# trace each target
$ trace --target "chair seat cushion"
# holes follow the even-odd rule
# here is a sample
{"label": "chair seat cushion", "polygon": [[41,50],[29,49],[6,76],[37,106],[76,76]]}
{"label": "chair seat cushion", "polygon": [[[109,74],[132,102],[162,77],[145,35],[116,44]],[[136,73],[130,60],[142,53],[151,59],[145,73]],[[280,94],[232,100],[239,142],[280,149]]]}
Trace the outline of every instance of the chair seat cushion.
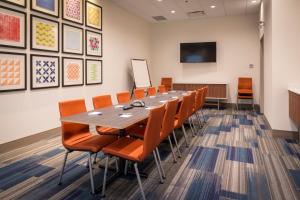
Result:
{"label": "chair seat cushion", "polygon": [[141,161],[143,160],[142,156],[143,150],[143,146],[144,142],[143,141],[139,139],[135,139],[127,137],[124,137],[119,139],[113,143],[103,148],[102,150],[104,153],[123,158],[124,159],[135,161]]}
{"label": "chair seat cushion", "polygon": [[114,128],[105,127],[97,126],[96,129],[97,132],[102,135],[117,135],[119,134],[119,130]]}
{"label": "chair seat cushion", "polygon": [[252,95],[253,93],[253,91],[249,89],[239,89],[238,92],[240,95]]}
{"label": "chair seat cushion", "polygon": [[112,143],[117,140],[117,137],[115,136],[105,136],[93,135],[90,133],[88,133],[86,134],[80,138],[69,140],[64,141],[64,145],[67,149],[71,150],[80,151],[89,151],[94,153],[98,152],[104,147],[107,145]]}

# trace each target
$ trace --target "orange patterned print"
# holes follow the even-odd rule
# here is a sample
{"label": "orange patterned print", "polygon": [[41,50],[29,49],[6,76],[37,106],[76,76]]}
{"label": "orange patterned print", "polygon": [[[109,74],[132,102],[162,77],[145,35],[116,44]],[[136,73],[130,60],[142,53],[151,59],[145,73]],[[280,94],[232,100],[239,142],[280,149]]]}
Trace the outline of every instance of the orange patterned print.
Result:
{"label": "orange patterned print", "polygon": [[0,86],[10,86],[15,85],[13,86],[20,85],[20,60],[6,59],[2,60],[0,60]]}
{"label": "orange patterned print", "polygon": [[67,78],[70,80],[75,81],[80,79],[79,74],[80,70],[79,69],[79,65],[75,63],[71,63],[67,65]]}

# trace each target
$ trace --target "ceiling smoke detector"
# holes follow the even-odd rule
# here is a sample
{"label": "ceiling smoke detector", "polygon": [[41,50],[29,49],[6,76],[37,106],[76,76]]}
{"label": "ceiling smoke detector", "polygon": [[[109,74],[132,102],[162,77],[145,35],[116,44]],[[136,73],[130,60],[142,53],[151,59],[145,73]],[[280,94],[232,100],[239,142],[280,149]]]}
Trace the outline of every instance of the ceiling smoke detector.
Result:
{"label": "ceiling smoke detector", "polygon": [[168,19],[163,16],[153,16],[152,18],[157,21],[163,21]]}
{"label": "ceiling smoke detector", "polygon": [[196,18],[206,16],[206,15],[205,11],[195,11],[191,12],[188,12],[187,14],[189,18]]}

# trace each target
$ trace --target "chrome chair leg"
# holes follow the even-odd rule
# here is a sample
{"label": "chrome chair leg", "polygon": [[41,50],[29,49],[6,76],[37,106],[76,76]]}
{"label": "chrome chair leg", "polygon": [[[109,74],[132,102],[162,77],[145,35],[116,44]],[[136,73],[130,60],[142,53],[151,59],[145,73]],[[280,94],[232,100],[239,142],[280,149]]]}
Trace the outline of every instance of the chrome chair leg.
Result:
{"label": "chrome chair leg", "polygon": [[94,159],[93,163],[96,164],[97,156],[98,153],[96,153]]}
{"label": "chrome chair leg", "polygon": [[164,170],[162,166],[162,164],[159,151],[157,146],[156,148],[156,152],[158,160],[159,165],[161,170],[163,179],[166,179],[166,176]]}
{"label": "chrome chair leg", "polygon": [[191,122],[195,132],[195,136],[196,136],[198,132],[197,133],[197,129],[194,122],[193,118],[192,117]]}
{"label": "chrome chair leg", "polygon": [[116,172],[120,172],[119,171],[118,158],[116,156],[115,158],[115,162]]}
{"label": "chrome chair leg", "polygon": [[178,154],[178,157],[181,158],[181,154],[179,146],[177,140],[174,129],[173,132],[173,136],[177,150]]}
{"label": "chrome chair leg", "polygon": [[94,183],[92,167],[92,153],[89,153],[89,168],[90,178],[91,184],[92,194],[95,194]]}
{"label": "chrome chair leg", "polygon": [[182,126],[182,131],[183,131],[186,144],[186,147],[189,147],[188,140],[187,142],[187,137],[184,125],[182,124],[181,128]]}
{"label": "chrome chair leg", "polygon": [[124,171],[124,175],[127,175],[128,169],[128,160],[126,160],[125,163]]}
{"label": "chrome chair leg", "polygon": [[163,180],[160,168],[157,158],[155,151],[156,150],[153,150],[153,154],[157,168],[159,175],[160,179],[160,183],[164,184],[163,183],[164,181]]}
{"label": "chrome chair leg", "polygon": [[109,155],[107,155],[105,162],[105,167],[103,181],[102,188],[102,192],[101,196],[104,197],[105,196],[106,182],[108,167]]}
{"label": "chrome chair leg", "polygon": [[139,172],[137,165],[137,163],[134,163],[135,172],[137,177],[138,182],[141,192],[143,200],[147,200],[146,199],[142,185],[140,177]]}
{"label": "chrome chair leg", "polygon": [[195,130],[193,126],[192,125],[192,121],[191,117],[188,119],[190,128],[191,128],[193,138],[196,134],[195,133]]}
{"label": "chrome chair leg", "polygon": [[200,111],[201,111],[201,115],[204,121],[205,124],[207,122],[204,115],[202,108]]}
{"label": "chrome chair leg", "polygon": [[62,168],[60,175],[59,181],[58,184],[59,185],[63,184],[62,183],[62,176],[63,176],[66,163],[69,152],[70,153],[69,149],[68,151],[67,149],[64,157],[64,160]]}
{"label": "chrome chair leg", "polygon": [[177,161],[173,146],[172,142],[171,141],[170,134],[168,137],[169,142],[173,157],[173,162],[176,163]]}
{"label": "chrome chair leg", "polygon": [[194,113],[196,114],[196,119],[197,117],[198,124],[200,128],[201,129],[203,125],[202,126],[201,120],[199,116],[199,113],[198,112]]}

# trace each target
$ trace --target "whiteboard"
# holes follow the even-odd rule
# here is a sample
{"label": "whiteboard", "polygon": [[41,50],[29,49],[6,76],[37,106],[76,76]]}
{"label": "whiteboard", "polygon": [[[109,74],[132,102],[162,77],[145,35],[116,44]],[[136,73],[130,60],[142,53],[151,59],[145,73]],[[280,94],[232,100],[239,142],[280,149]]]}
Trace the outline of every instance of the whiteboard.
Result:
{"label": "whiteboard", "polygon": [[148,70],[147,62],[146,60],[138,59],[132,59],[131,62],[132,66],[133,76],[136,88],[144,88],[151,87],[151,82]]}

